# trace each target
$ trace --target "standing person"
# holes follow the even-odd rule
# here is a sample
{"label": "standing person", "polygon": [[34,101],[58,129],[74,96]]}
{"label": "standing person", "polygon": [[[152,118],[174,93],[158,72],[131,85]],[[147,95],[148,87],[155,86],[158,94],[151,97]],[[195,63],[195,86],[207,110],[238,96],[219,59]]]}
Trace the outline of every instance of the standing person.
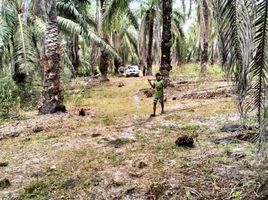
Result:
{"label": "standing person", "polygon": [[151,117],[155,117],[156,115],[156,110],[157,102],[159,101],[161,105],[161,110],[162,108],[161,114],[165,113],[164,112],[164,80],[162,79],[162,75],[159,73],[157,73],[156,76],[156,80],[153,84],[152,81],[153,80],[148,79],[148,81],[151,86],[151,87],[155,89],[155,92],[153,96],[154,97],[153,106],[153,114],[151,114]]}

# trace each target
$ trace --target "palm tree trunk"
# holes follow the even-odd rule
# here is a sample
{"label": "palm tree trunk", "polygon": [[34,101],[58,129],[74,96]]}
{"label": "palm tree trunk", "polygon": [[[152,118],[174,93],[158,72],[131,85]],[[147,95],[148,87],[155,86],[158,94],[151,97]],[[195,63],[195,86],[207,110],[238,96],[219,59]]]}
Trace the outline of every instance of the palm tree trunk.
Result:
{"label": "palm tree trunk", "polygon": [[214,42],[211,46],[211,62],[210,62],[212,66],[214,65],[215,61],[215,55]]}
{"label": "palm tree trunk", "polygon": [[153,35],[154,27],[154,20],[153,11],[154,13],[153,9],[151,9],[147,11],[149,13],[147,14],[148,20],[147,19],[148,27],[149,36],[148,45],[148,49],[146,63],[147,61],[147,74],[145,75],[150,76],[152,75],[152,65],[153,61],[152,56],[153,38],[154,34]]}
{"label": "palm tree trunk", "polygon": [[[99,67],[101,74],[102,77],[102,81],[109,81],[108,76],[109,60],[109,55],[103,50],[101,51],[100,62],[100,67]],[[100,0],[101,15],[101,19],[105,12],[105,8],[104,5],[105,0]],[[104,40],[108,42],[107,36],[104,32],[103,34],[102,25],[101,23],[101,29],[100,31]]]}
{"label": "palm tree trunk", "polygon": [[203,28],[202,34],[203,34],[201,38],[203,39],[202,44],[201,61],[201,74],[205,74],[207,70],[208,56],[208,44],[209,26],[209,10],[208,5],[206,0],[203,0],[203,7],[200,9],[203,9]]}
{"label": "palm tree trunk", "polygon": [[155,21],[155,39],[155,45],[154,50],[155,48],[154,57],[154,61],[156,65],[160,65],[161,61],[161,16],[162,15],[156,14],[161,12],[160,8],[160,3],[159,1],[155,1],[155,14],[156,12]]}
{"label": "palm tree trunk", "polygon": [[[113,38],[114,36],[114,47],[118,54],[121,55],[122,58],[121,47],[121,43],[120,34],[117,32],[115,32]],[[121,65],[121,61],[122,63],[121,59],[115,58],[114,61],[114,72],[115,74],[119,74],[119,71],[118,71]]]}
{"label": "palm tree trunk", "polygon": [[114,73],[116,74],[120,73],[118,71],[121,65],[121,61],[118,59],[114,59]]}
{"label": "palm tree trunk", "polygon": [[100,68],[99,68],[101,73],[102,81],[109,81],[108,76],[108,68],[110,63],[109,62],[109,55],[103,50],[101,51],[100,64]]}
{"label": "palm tree trunk", "polygon": [[79,38],[78,34],[75,33],[73,34],[72,35],[70,39],[71,39],[70,46],[70,56],[72,64],[72,76],[75,77],[78,75],[79,66],[80,62],[78,51],[79,51],[79,46],[78,41],[79,43]]}
{"label": "palm tree trunk", "polygon": [[170,72],[172,68],[171,63],[171,49],[172,43],[171,39],[172,39],[171,31],[171,27],[172,7],[172,0],[166,0],[162,2],[163,10],[163,23],[162,40],[162,44],[161,49],[162,53],[161,60],[161,65],[160,70],[161,74],[165,77],[169,77],[169,72]]}
{"label": "palm tree trunk", "polygon": [[60,64],[61,58],[61,48],[59,38],[58,26],[57,19],[57,15],[56,0],[46,0],[45,4],[47,21],[47,25],[45,41],[45,55],[41,62],[43,69],[44,74],[43,89],[41,93],[39,108],[39,114],[49,114],[59,112],[65,112],[66,109],[63,103],[64,98],[62,92],[63,90],[60,83],[60,76],[62,69],[61,62]]}

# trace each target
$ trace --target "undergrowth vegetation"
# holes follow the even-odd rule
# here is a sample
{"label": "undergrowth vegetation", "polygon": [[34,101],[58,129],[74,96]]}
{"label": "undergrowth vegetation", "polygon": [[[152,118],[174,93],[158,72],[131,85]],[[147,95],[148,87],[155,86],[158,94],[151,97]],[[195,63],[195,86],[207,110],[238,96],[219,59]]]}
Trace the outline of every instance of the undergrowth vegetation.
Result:
{"label": "undergrowth vegetation", "polygon": [[19,108],[20,104],[20,99],[19,92],[20,92],[18,87],[14,82],[14,81],[7,77],[0,77],[0,95],[1,93],[0,100],[0,118],[5,117],[6,117],[11,113],[9,112],[13,109]]}

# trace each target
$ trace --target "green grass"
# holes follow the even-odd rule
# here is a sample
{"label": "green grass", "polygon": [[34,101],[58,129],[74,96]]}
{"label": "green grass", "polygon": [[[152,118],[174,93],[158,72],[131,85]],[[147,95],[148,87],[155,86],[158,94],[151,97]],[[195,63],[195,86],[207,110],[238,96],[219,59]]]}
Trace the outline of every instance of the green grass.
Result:
{"label": "green grass", "polygon": [[202,177],[204,181],[212,181],[218,178],[218,177],[212,169],[203,169]]}
{"label": "green grass", "polygon": [[208,129],[203,126],[192,124],[187,124],[183,126],[182,129],[188,136],[194,137],[198,137],[199,135],[200,134],[201,134],[207,131],[207,130]]}
{"label": "green grass", "polygon": [[27,119],[27,117],[23,115],[19,114],[9,114],[2,116],[0,114],[0,125],[13,121],[18,121]]}
{"label": "green grass", "polygon": [[241,191],[236,191],[232,192],[232,196],[231,194],[232,198],[240,198],[241,197],[243,192]]}
{"label": "green grass", "polygon": [[213,66],[209,66],[208,69],[208,73],[210,76],[217,77],[217,78],[222,77],[224,73],[223,73],[222,69],[219,65],[215,65]]}
{"label": "green grass", "polygon": [[183,147],[179,147],[175,145],[175,141],[165,141],[161,142],[157,142],[157,143],[153,145],[153,149],[151,150],[156,150],[158,157],[165,159],[163,160],[169,159],[173,159],[175,158],[182,153],[186,151],[192,150],[190,149],[192,148]]}
{"label": "green grass", "polygon": [[[193,78],[200,77],[200,66],[198,63],[195,63],[191,64],[187,64],[181,67],[173,67],[173,69],[171,73],[173,77],[173,79],[178,80],[180,80],[182,77],[187,78]],[[224,73],[223,73],[221,68],[219,65],[215,64],[214,66],[208,65],[207,70],[207,72],[206,76],[216,77],[218,78],[222,77]]]}
{"label": "green grass", "polygon": [[164,136],[167,137],[172,133],[172,130],[168,127],[166,128],[164,128],[163,131]]}
{"label": "green grass", "polygon": [[18,198],[18,200],[32,199],[33,200],[45,200],[49,197],[50,189],[54,184],[55,183],[51,183],[45,182],[42,180],[41,181],[37,180],[38,181],[34,181],[21,192]]}
{"label": "green grass", "polygon": [[109,160],[110,162],[113,166],[117,166],[121,164],[125,159],[125,156],[123,154],[117,153],[113,151],[109,152],[106,153],[106,155],[105,153],[103,157]]}
{"label": "green grass", "polygon": [[208,162],[214,164],[227,164],[225,165],[230,164],[233,162],[233,159],[229,158],[224,155],[220,156],[219,154],[219,156],[215,156],[208,158]]}

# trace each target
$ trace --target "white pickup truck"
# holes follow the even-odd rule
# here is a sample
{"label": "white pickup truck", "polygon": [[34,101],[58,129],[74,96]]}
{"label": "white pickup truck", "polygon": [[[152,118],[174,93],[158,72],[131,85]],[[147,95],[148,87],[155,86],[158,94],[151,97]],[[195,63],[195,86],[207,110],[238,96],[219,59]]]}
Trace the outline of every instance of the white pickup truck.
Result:
{"label": "white pickup truck", "polygon": [[139,67],[136,65],[130,65],[132,66],[128,66],[125,72],[126,72],[126,77],[139,77],[140,73]]}

